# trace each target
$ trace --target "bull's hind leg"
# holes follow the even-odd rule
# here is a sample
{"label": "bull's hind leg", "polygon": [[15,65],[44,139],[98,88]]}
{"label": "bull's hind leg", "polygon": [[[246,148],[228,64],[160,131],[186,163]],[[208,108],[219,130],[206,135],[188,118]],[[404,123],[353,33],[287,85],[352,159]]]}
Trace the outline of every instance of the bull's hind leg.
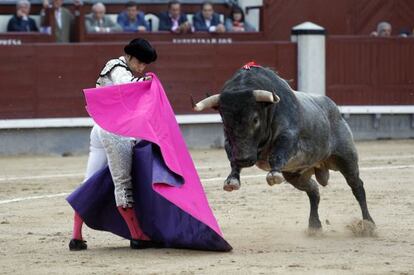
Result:
{"label": "bull's hind leg", "polygon": [[360,206],[362,213],[363,219],[375,223],[369,213],[366,200],[366,195],[362,180],[360,179],[359,174],[358,162],[356,154],[354,150],[353,152],[347,152],[346,157],[340,156],[335,156],[334,159],[335,166],[337,167],[340,172],[345,178]]}
{"label": "bull's hind leg", "polygon": [[307,193],[310,202],[310,206],[309,229],[321,229],[322,225],[319,219],[318,211],[318,207],[320,199],[319,188],[317,182],[311,179],[312,173],[309,172],[304,174],[283,172],[283,175],[287,182],[291,184],[296,188]]}

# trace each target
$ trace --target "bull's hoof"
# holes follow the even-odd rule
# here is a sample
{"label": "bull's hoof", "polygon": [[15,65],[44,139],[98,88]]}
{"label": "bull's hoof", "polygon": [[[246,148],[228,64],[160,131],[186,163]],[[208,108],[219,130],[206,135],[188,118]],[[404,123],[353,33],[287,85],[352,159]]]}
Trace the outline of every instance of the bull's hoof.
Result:
{"label": "bull's hoof", "polygon": [[228,178],[224,183],[223,189],[226,191],[230,192],[234,190],[239,190],[240,188],[240,181],[238,179],[234,178]]}
{"label": "bull's hoof", "polygon": [[322,229],[322,225],[319,219],[310,219],[309,222],[309,229],[321,230]]}
{"label": "bull's hoof", "polygon": [[276,184],[281,184],[284,180],[283,176],[280,173],[276,172],[269,172],[266,178],[268,185],[272,186]]}
{"label": "bull's hoof", "polygon": [[324,234],[322,227],[319,228],[315,227],[309,227],[306,232],[309,237],[322,237]]}
{"label": "bull's hoof", "polygon": [[309,222],[309,226],[307,232],[308,236],[319,237],[321,237],[323,234],[322,225],[319,219],[319,218],[314,217],[310,217]]}

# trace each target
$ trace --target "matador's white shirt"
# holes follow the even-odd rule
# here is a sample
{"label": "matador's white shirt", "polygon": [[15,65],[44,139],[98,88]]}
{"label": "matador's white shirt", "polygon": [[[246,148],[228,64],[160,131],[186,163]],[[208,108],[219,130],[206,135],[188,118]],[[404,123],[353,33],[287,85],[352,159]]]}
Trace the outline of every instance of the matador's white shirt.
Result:
{"label": "matador's white shirt", "polygon": [[138,78],[134,77],[132,72],[127,65],[125,57],[121,56],[120,58],[114,59],[108,61],[105,66],[102,70],[98,79],[97,78],[96,87],[101,87],[114,85],[118,84],[134,82],[139,81],[143,81],[145,78]]}

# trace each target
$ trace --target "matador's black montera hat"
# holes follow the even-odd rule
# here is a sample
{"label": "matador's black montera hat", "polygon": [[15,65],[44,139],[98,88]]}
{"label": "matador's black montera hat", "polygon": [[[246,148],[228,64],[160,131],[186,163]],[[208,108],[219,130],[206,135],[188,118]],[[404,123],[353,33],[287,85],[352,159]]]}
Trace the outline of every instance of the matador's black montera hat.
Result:
{"label": "matador's black montera hat", "polygon": [[148,64],[155,61],[157,59],[157,55],[156,51],[147,40],[141,38],[137,38],[132,40],[129,44],[124,47],[124,51],[125,53],[135,57],[140,61],[145,63]]}

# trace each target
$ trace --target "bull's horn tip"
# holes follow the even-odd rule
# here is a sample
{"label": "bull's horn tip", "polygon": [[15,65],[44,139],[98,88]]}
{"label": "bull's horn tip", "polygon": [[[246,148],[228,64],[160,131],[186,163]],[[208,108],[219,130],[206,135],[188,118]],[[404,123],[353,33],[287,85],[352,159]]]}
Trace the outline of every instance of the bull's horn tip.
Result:
{"label": "bull's horn tip", "polygon": [[201,104],[195,104],[195,107],[194,105],[193,110],[198,112],[202,111],[202,106],[199,105]]}

